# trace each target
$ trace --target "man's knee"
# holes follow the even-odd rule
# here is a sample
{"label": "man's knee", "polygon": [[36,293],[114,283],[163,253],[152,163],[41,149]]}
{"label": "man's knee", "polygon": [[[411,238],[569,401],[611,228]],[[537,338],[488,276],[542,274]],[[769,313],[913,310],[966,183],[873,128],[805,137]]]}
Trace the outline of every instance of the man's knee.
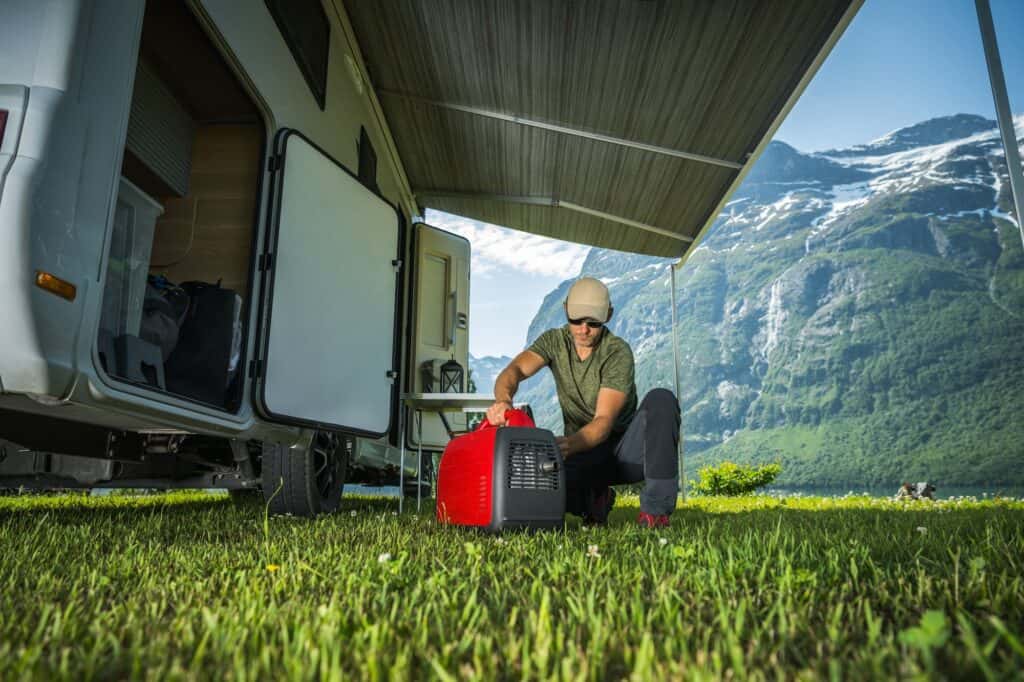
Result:
{"label": "man's knee", "polygon": [[673,392],[664,388],[655,388],[647,393],[640,404],[639,409],[648,411],[649,413],[675,416],[677,419],[680,411],[679,404]]}

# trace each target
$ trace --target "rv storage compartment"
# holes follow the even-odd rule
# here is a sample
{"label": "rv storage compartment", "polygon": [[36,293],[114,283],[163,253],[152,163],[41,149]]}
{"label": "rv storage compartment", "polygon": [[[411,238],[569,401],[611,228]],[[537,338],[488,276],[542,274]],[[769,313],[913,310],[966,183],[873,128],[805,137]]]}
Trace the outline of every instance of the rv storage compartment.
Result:
{"label": "rv storage compartment", "polygon": [[227,399],[228,388],[237,373],[237,345],[240,338],[241,298],[233,291],[216,285],[198,282],[187,282],[180,285],[189,295],[189,306],[180,330],[177,344],[166,363],[166,386],[173,392],[211,404],[223,405]]}
{"label": "rv storage compartment", "polygon": [[438,471],[436,513],[439,523],[475,527],[494,532],[510,528],[564,528],[565,500],[565,482],[562,458],[552,433],[547,430],[535,428],[533,421],[520,410],[510,410],[505,414],[510,426],[494,428],[485,420],[476,431],[452,440],[444,451]]}
{"label": "rv storage compartment", "polygon": [[125,150],[131,164],[135,159],[164,184],[176,196],[185,196],[189,189],[193,147],[196,130],[196,124],[169,89],[147,64],[140,61],[136,71]]}
{"label": "rv storage compartment", "polygon": [[[192,10],[197,3],[156,0],[145,3],[121,167],[121,180],[113,219],[106,229],[107,265],[96,340],[99,365],[113,381],[149,387],[224,410],[237,411],[242,403],[244,386],[240,379],[254,243],[264,161],[265,122],[261,112]],[[166,405],[165,397],[133,391],[117,398],[139,405],[154,399]]]}
{"label": "rv storage compartment", "polygon": [[163,212],[162,206],[129,181],[122,177],[119,187],[110,246],[100,326],[114,337],[126,335],[139,337],[155,223],[157,219]]}
{"label": "rv storage compartment", "polygon": [[162,206],[123,177],[120,181],[111,237],[98,340],[100,357],[107,371],[128,380],[164,388],[162,356],[158,347],[142,339],[140,335],[150,258],[156,220],[163,212]]}

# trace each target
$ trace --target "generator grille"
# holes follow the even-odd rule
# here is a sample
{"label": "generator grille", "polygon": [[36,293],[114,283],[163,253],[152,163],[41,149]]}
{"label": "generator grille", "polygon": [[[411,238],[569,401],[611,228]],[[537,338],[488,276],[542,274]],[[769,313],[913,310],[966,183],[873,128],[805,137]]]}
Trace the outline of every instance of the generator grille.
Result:
{"label": "generator grille", "polygon": [[508,448],[509,456],[507,474],[507,489],[546,490],[558,490],[559,486],[558,461],[555,446],[551,441],[539,441],[524,440],[510,442]]}

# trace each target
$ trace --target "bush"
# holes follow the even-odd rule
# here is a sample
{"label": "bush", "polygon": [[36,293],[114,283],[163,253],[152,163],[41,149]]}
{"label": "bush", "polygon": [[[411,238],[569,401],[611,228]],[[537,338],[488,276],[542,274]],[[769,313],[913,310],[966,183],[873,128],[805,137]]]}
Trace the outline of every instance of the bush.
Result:
{"label": "bush", "polygon": [[756,467],[726,461],[716,466],[704,466],[699,471],[699,481],[690,481],[694,491],[698,494],[705,495],[717,495],[734,496],[748,494],[774,481],[783,468],[777,463],[763,465]]}

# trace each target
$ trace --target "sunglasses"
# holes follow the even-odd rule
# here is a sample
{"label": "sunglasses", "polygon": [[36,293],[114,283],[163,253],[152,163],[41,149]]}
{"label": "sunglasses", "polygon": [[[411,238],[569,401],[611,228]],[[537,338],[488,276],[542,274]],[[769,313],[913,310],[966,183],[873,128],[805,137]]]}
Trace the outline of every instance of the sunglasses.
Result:
{"label": "sunglasses", "polygon": [[575,319],[567,318],[569,323],[570,324],[575,326],[584,325],[591,329],[599,329],[604,326],[604,323],[602,322],[587,320],[583,318]]}

